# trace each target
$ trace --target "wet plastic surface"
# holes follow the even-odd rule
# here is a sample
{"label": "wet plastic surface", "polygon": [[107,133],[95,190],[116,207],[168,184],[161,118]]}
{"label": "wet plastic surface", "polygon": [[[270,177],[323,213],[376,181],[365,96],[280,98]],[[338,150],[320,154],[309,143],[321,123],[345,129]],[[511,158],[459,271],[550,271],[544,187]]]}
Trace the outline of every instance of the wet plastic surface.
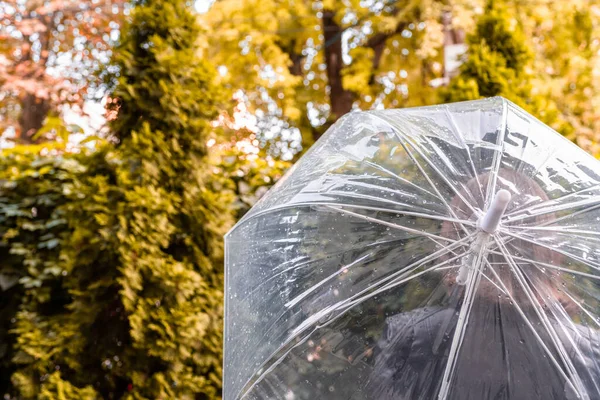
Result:
{"label": "wet plastic surface", "polygon": [[[264,198],[226,236],[226,291],[224,399],[236,399],[600,399],[600,163],[504,98],[431,107],[350,114],[335,124]],[[509,190],[511,198],[497,228],[491,234],[478,227],[500,189]]]}

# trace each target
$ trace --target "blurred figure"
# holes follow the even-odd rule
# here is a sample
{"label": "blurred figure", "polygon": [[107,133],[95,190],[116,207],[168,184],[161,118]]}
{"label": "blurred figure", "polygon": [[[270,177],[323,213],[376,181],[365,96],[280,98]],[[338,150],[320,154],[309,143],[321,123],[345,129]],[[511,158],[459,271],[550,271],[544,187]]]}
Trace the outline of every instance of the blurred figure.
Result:
{"label": "blurred figure", "polygon": [[[463,339],[453,365],[447,366],[466,286],[456,284],[457,268],[445,269],[441,282],[447,294],[439,306],[440,302],[387,318],[383,334],[377,345],[373,371],[369,380],[369,399],[429,400],[438,398],[447,367],[451,372],[448,399],[464,400],[533,399],[600,399],[600,378],[591,372],[599,368],[589,368],[600,361],[600,340],[597,331],[574,323],[572,317],[579,308],[555,282],[552,271],[543,271],[534,263],[520,262],[516,272],[492,241],[482,268],[482,276],[468,317]],[[508,189],[514,197],[508,211],[520,205],[548,201],[546,193],[534,180],[514,171],[500,170],[495,189]],[[466,199],[476,209],[481,210],[490,175],[484,174],[470,180],[449,205],[459,219],[476,221],[478,217],[459,197]],[[521,258],[558,266],[562,257],[560,253],[516,239],[506,246],[513,256],[517,252]],[[456,223],[444,222],[441,235],[456,240],[466,235]],[[535,218],[535,226],[550,223],[556,216],[546,213]],[[531,290],[527,290],[517,278],[517,273],[525,279]],[[439,258],[439,262],[449,260],[454,254]],[[545,315],[549,324],[544,325]]]}

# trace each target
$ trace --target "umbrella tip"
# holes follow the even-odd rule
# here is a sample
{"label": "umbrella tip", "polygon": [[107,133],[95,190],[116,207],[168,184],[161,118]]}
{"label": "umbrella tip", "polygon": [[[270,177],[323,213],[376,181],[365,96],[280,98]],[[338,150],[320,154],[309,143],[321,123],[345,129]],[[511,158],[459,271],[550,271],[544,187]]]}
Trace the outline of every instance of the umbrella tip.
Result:
{"label": "umbrella tip", "polygon": [[481,218],[479,226],[484,231],[489,234],[493,234],[496,230],[503,215],[511,199],[511,193],[507,190],[501,188],[496,194],[490,206],[485,215]]}

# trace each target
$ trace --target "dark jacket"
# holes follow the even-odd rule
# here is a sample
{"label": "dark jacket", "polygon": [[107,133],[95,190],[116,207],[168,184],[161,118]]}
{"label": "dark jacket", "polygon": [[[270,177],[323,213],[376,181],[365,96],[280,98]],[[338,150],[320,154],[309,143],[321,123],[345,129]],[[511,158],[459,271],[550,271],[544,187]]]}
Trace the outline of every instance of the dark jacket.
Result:
{"label": "dark jacket", "polygon": [[[508,301],[501,300],[497,302],[479,301],[474,304],[455,366],[448,399],[458,400],[543,399],[578,399],[577,394],[552,362],[552,357],[565,369],[563,362],[547,331],[543,329],[534,309],[523,310],[538,333],[539,340],[524,319]],[[402,400],[437,399],[446,366],[458,315],[458,309],[424,308],[388,318],[385,330],[376,350],[374,368],[368,385],[371,398],[384,400],[389,399]],[[600,340],[597,330],[577,325],[565,317],[559,322],[551,317],[551,325],[557,333],[574,371],[585,399],[600,400]],[[546,344],[553,357],[540,345],[540,339]]]}

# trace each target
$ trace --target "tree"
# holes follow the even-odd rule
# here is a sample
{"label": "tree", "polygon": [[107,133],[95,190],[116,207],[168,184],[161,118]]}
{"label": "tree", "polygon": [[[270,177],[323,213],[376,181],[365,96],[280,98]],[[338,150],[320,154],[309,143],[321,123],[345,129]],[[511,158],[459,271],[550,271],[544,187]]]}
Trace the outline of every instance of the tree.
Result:
{"label": "tree", "polygon": [[458,101],[496,95],[502,95],[517,103],[596,156],[600,155],[597,134],[600,121],[596,105],[600,101],[593,77],[597,69],[599,42],[593,39],[597,29],[594,19],[600,9],[594,2],[583,4],[577,2],[554,7],[543,3],[525,4],[495,1],[489,2],[485,11],[479,18],[475,30],[468,37],[469,48],[458,77],[453,80],[448,88],[442,89],[442,101]]}
{"label": "tree", "polygon": [[484,13],[478,18],[475,30],[468,37],[467,42],[469,46],[458,76],[450,83],[449,87],[442,90],[443,101],[449,102],[476,99],[483,97],[504,96],[518,104],[525,105],[531,102],[531,86],[530,75],[526,71],[526,67],[532,60],[533,53],[528,46],[523,32],[517,27],[512,27],[508,12],[493,2],[489,2]]}
{"label": "tree", "polygon": [[25,293],[33,290],[35,294],[46,306],[55,305],[60,308],[63,300],[59,296],[49,300],[54,286],[48,282],[55,283],[63,271],[60,259],[60,243],[68,232],[67,222],[60,208],[69,200],[65,189],[71,184],[76,173],[80,171],[80,164],[71,159],[39,156],[40,149],[33,146],[25,149],[21,147],[3,151],[0,160],[0,257],[3,261],[0,270],[0,392],[6,399],[12,393],[11,376],[18,365],[19,354],[16,348],[17,337],[12,330]]}
{"label": "tree", "polygon": [[[63,207],[71,231],[61,243],[60,257],[62,272],[55,280],[44,282],[28,291],[15,323],[20,368],[12,377],[20,398],[212,399],[220,397],[222,350],[223,251],[222,236],[231,224],[228,193],[214,193],[206,145],[211,122],[217,115],[220,93],[213,68],[204,60],[198,59],[196,43],[200,29],[185,0],[145,0],[136,6],[111,60],[118,70],[113,76],[113,104],[119,116],[111,123],[112,132],[119,142],[117,147],[108,146],[80,159],[85,168],[69,188],[70,200]],[[63,299],[62,305],[50,304],[38,292],[50,285],[55,289],[50,299]]]}
{"label": "tree", "polygon": [[[302,133],[303,147],[308,147],[337,117],[353,108],[402,107],[435,103],[453,98],[449,95],[438,96],[439,91],[431,87],[440,84],[445,66],[442,51],[452,33],[470,32],[471,63],[463,68],[487,65],[489,69],[500,68],[503,73],[488,72],[495,76],[483,77],[490,85],[488,93],[501,93],[509,97],[594,154],[600,154],[598,139],[600,89],[596,91],[600,41],[593,39],[598,36],[600,8],[597,0],[561,3],[494,1],[495,7],[486,6],[486,1],[421,2],[384,0],[366,2],[329,0],[310,2],[294,2],[287,0],[249,1],[219,0],[202,18],[207,27],[205,50],[216,62],[225,84],[240,90],[248,107],[268,124],[274,120],[282,120]],[[498,58],[504,51],[511,52],[519,49],[501,48],[484,36],[494,33],[483,30],[475,31],[475,21],[487,15],[486,7],[491,8],[500,30],[527,50],[522,63],[504,65]],[[452,83],[451,91],[467,93],[454,99],[474,98],[486,95],[475,90],[473,81],[464,76]],[[273,141],[282,140],[276,134]]]}
{"label": "tree", "polygon": [[1,0],[0,5],[0,127],[0,136],[8,129],[14,131],[17,141],[30,144],[48,116],[58,117],[61,105],[73,105],[81,108],[89,86],[94,78],[93,72],[110,54],[110,46],[118,32],[121,14],[129,9],[123,0],[98,0],[90,2],[80,2],[72,0]]}
{"label": "tree", "polygon": [[532,83],[535,89],[554,100],[563,123],[554,127],[596,157],[600,157],[600,136],[600,114],[597,106],[600,102],[600,88],[597,80],[600,43],[596,38],[599,32],[598,16],[600,12],[600,4],[595,0],[583,2],[562,3],[552,6],[541,3],[535,7],[517,8],[516,13],[522,21],[526,22],[523,26],[527,35],[534,38],[534,47],[538,55],[535,59],[533,69],[537,72]]}
{"label": "tree", "polygon": [[401,2],[389,0],[367,2],[329,0],[309,2],[283,0],[249,1],[223,0],[215,3],[203,19],[207,27],[205,50],[219,67],[224,83],[244,92],[251,112],[260,111],[264,118],[282,119],[302,132],[303,144],[306,148],[322,134],[332,122],[355,107],[363,109],[382,107],[397,107],[430,103],[435,100],[435,91],[430,84],[431,80],[442,76],[442,62],[443,29],[440,19],[443,11],[448,8],[457,16],[457,21],[468,21],[473,12],[472,5],[456,1],[450,7],[434,0]]}
{"label": "tree", "polygon": [[231,146],[224,146],[215,153],[215,173],[223,178],[215,189],[221,191],[230,191],[235,197],[232,205],[235,219],[239,220],[245,213],[251,209],[254,205],[285,172],[292,164],[266,154],[256,146],[252,146],[248,141],[242,140]]}

